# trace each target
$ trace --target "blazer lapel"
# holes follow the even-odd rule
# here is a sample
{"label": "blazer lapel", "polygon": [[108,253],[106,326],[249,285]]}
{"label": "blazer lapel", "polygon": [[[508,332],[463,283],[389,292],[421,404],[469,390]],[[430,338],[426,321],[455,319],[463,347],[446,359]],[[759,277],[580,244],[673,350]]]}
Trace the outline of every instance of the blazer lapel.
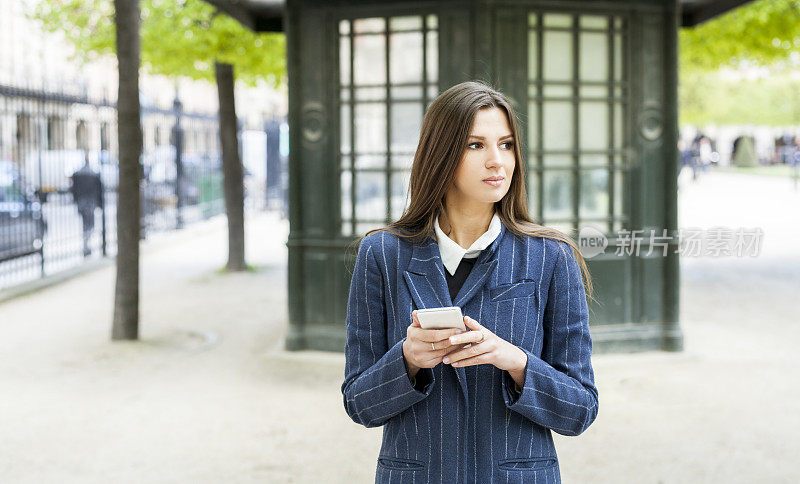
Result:
{"label": "blazer lapel", "polygon": [[475,263],[463,285],[457,294],[453,306],[464,307],[471,298],[475,296],[477,292],[481,290],[486,280],[494,270],[498,263],[498,259],[493,259]]}
{"label": "blazer lapel", "polygon": [[480,253],[477,260],[464,283],[455,298],[454,306],[464,307],[483,287],[487,279],[495,270],[499,262],[499,248],[506,231],[505,225],[501,223],[500,232],[493,242]]}
{"label": "blazer lapel", "polygon": [[452,304],[443,270],[443,266],[437,243],[429,240],[421,244],[414,244],[411,259],[407,268],[404,272],[404,276],[412,297],[418,308],[422,309],[451,306]]}

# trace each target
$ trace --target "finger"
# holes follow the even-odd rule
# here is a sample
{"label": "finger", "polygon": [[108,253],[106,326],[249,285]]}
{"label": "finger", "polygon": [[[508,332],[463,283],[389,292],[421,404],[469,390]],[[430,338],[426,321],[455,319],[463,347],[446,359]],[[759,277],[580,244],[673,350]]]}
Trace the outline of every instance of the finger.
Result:
{"label": "finger", "polygon": [[435,342],[448,339],[450,336],[461,333],[463,331],[460,329],[453,328],[451,329],[440,329],[436,330],[432,329],[419,329],[418,339],[422,341],[431,342]]}
{"label": "finger", "polygon": [[468,348],[472,346],[471,342],[470,344],[463,345],[459,344],[453,345],[447,348],[448,352],[445,356],[449,357],[449,356],[454,354],[460,350]]}
{"label": "finger", "polygon": [[439,349],[437,345],[437,351],[433,352],[430,353],[433,358],[438,359],[439,363],[452,349],[451,347]]}
{"label": "finger", "polygon": [[425,367],[430,368],[437,365],[442,362],[442,357],[443,359],[444,355],[431,353],[428,359],[423,360]]}
{"label": "finger", "polygon": [[450,338],[446,338],[439,341],[435,342],[434,343],[436,349],[445,349],[452,350],[453,345],[454,346],[459,346],[461,345],[456,345],[451,342]]}
{"label": "finger", "polygon": [[455,362],[480,355],[488,352],[490,348],[489,349],[488,345],[479,344],[477,345],[473,345],[468,348],[465,348],[457,351],[450,355],[445,356],[448,361],[444,362],[450,364]]}
{"label": "finger", "polygon": [[451,336],[449,339],[450,343],[455,345],[459,344],[474,343],[480,341],[484,339],[484,335],[481,331],[477,330],[468,331],[467,332]]}
{"label": "finger", "polygon": [[483,353],[483,354],[472,357],[453,363],[452,366],[457,367],[463,367],[481,364],[487,364],[491,363],[489,353]]}
{"label": "finger", "polygon": [[469,329],[475,330],[479,330],[484,328],[479,322],[468,316],[464,316],[464,321],[466,325]]}
{"label": "finger", "polygon": [[416,310],[412,311],[412,326],[417,327],[421,327],[421,326],[418,319]]}
{"label": "finger", "polygon": [[431,342],[425,342],[417,340],[419,347],[420,351],[426,352],[432,354],[437,354],[443,356],[452,351],[454,345],[450,344],[449,339],[439,340],[441,341]]}
{"label": "finger", "polygon": [[[410,339],[417,349],[425,352],[438,351],[442,349],[452,350],[453,345],[448,338],[441,339],[436,341],[426,341],[419,336],[429,330],[421,329],[413,326],[407,327],[407,338]],[[460,347],[462,345],[455,345]]]}

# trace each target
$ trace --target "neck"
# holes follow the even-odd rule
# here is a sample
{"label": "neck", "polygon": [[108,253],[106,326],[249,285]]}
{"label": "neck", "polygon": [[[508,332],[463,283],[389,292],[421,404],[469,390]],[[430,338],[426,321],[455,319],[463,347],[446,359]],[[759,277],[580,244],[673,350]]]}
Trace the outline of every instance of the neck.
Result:
{"label": "neck", "polygon": [[454,207],[445,203],[444,211],[439,216],[439,225],[443,232],[452,240],[465,249],[470,247],[481,235],[487,231],[495,211],[494,204],[490,204],[479,207],[468,208],[464,207]]}

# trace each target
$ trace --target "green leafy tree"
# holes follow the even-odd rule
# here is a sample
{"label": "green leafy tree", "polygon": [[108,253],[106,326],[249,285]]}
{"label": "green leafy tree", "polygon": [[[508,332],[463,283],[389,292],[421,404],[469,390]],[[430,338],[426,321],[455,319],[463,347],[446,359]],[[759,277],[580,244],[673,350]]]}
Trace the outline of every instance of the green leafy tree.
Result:
{"label": "green leafy tree", "polygon": [[694,27],[681,29],[679,34],[681,71],[699,70],[704,71],[715,70],[722,66],[728,65],[735,66],[742,61],[764,66],[787,61],[792,53],[800,53],[800,0],[758,0],[746,4]]}
{"label": "green leafy tree", "polygon": [[[240,23],[201,0],[141,0],[141,63],[146,72],[174,77],[184,76],[194,79],[215,82],[214,62],[233,64],[237,80],[253,86],[261,79],[276,88],[286,83],[285,36],[281,33],[267,33],[257,34],[243,27]],[[32,8],[31,17],[41,21],[46,31],[62,33],[75,48],[77,60],[92,61],[102,56],[115,54],[115,31],[112,0],[42,0]]]}
{"label": "green leafy tree", "polygon": [[[716,123],[752,123],[773,125],[796,124],[800,110],[800,97],[796,79],[792,79],[791,72],[797,70],[800,57],[800,0],[758,0],[746,4],[694,27],[681,29],[679,36],[679,64],[680,68],[679,99],[681,110],[681,121],[695,124]],[[738,79],[723,75],[721,69],[735,70],[742,68],[764,68],[771,74],[765,79]]]}

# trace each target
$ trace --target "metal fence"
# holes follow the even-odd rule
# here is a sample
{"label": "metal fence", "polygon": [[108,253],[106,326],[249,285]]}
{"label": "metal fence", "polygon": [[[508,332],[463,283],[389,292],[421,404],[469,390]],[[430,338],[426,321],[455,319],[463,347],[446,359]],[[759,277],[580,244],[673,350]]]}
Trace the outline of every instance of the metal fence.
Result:
{"label": "metal fence", "polygon": [[[0,290],[77,266],[93,258],[115,255],[118,170],[118,150],[115,104],[106,100],[90,99],[86,92],[46,91],[0,85]],[[141,198],[142,238],[155,231],[169,230],[225,212],[217,115],[185,112],[178,99],[169,110],[143,106],[141,118],[143,137]],[[251,208],[270,206],[266,197],[272,187],[266,181],[253,183],[251,176],[246,176],[246,202]]]}

